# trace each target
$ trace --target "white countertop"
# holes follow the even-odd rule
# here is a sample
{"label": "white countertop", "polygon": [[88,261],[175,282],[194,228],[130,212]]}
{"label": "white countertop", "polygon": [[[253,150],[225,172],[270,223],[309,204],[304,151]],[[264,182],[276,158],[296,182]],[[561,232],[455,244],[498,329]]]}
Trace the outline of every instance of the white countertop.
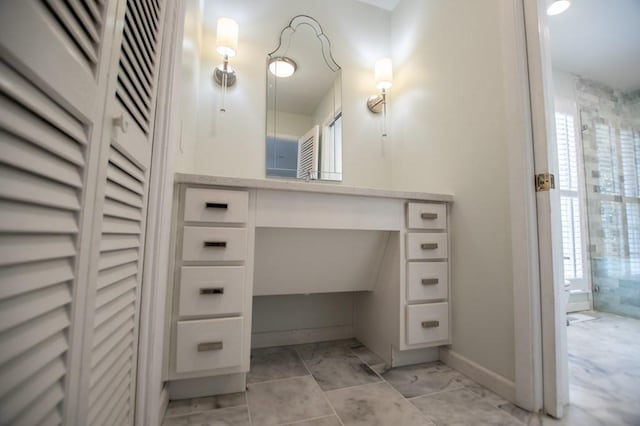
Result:
{"label": "white countertop", "polygon": [[244,188],[250,188],[320,193],[365,196],[373,197],[396,198],[411,200],[446,202],[453,202],[453,196],[449,194],[441,194],[380,189],[348,186],[331,182],[319,181],[306,182],[293,180],[267,179],[257,179],[226,177],[198,174],[175,173],[175,183],[183,184],[210,185]]}

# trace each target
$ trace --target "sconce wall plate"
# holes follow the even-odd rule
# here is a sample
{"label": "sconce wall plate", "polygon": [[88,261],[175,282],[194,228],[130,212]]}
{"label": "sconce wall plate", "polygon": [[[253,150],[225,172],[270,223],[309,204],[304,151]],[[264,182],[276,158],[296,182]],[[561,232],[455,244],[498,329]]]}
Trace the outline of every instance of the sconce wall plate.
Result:
{"label": "sconce wall plate", "polygon": [[385,98],[380,94],[376,95],[373,95],[368,98],[367,102],[367,106],[370,111],[374,113],[380,113],[383,111],[385,102]]}
{"label": "sconce wall plate", "polygon": [[237,76],[235,70],[229,68],[225,71],[226,70],[219,68],[221,67],[216,67],[213,74],[214,81],[219,85],[222,86],[224,85],[225,74],[227,79],[226,83],[226,87],[231,87],[235,84],[237,80]]}

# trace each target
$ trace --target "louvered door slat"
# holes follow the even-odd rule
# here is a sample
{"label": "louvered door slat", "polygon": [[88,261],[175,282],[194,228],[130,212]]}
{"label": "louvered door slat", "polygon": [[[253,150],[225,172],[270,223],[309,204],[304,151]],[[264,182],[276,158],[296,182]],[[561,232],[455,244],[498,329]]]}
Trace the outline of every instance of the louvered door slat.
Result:
{"label": "louvered door slat", "polygon": [[[0,187],[0,197],[7,199],[14,199],[18,201],[42,205],[47,205],[54,208],[77,211],[80,209],[80,203],[77,197],[77,190],[47,179],[15,169],[0,165],[0,175],[5,180],[5,184]],[[56,196],[50,197],[51,194]],[[0,153],[2,149],[0,146]]]}
{"label": "louvered door slat", "polygon": [[98,60],[97,53],[93,44],[80,24],[70,11],[67,6],[68,5],[59,0],[50,0],[46,2],[55,14],[57,18],[61,20],[66,30],[71,33],[71,35],[77,46],[85,57],[91,62],[92,68],[96,65]]}
{"label": "louvered door slat", "polygon": [[6,202],[0,201],[0,232],[17,232],[32,233],[55,234],[70,234],[78,232],[77,216],[74,212],[43,207],[17,202]]}
{"label": "louvered door slat", "polygon": [[30,395],[38,395],[54,386],[61,387],[60,380],[64,375],[66,368],[62,359],[58,358],[52,361],[37,371],[34,375],[29,378],[31,379],[15,389],[4,398],[2,400],[3,406],[7,407],[3,414],[10,418],[14,418],[24,411],[29,408],[30,400]]}
{"label": "louvered door slat", "polygon": [[63,334],[57,334],[44,341],[25,354],[15,359],[0,369],[0,399],[4,398],[12,389],[18,388],[21,383],[25,383],[30,376],[44,365],[48,364],[56,359],[68,349],[68,344]]}
{"label": "louvered door slat", "polygon": [[142,214],[141,209],[129,206],[125,204],[120,203],[114,200],[107,199],[105,202],[105,215],[108,216],[131,220],[140,222],[142,218],[141,216]]}
{"label": "louvered door slat", "polygon": [[[137,75],[135,87],[139,93],[145,100],[149,104],[152,93],[151,88],[149,83],[146,79],[146,75],[142,72],[138,64],[135,62],[132,63],[127,55],[122,55],[121,63],[125,74],[129,76]],[[140,78],[141,75],[144,78]]]}
{"label": "louvered door slat", "polygon": [[94,362],[92,366],[94,373],[91,378],[90,388],[94,390],[92,394],[94,398],[102,393],[102,389],[95,388],[101,383],[106,383],[103,377],[108,376],[113,377],[113,371],[122,367],[114,366],[114,364],[125,365],[128,358],[121,356],[127,350],[131,351],[133,340],[133,333],[129,332],[121,333],[121,329],[108,340],[94,350]]}
{"label": "louvered door slat", "polygon": [[29,262],[72,257],[76,254],[76,249],[74,237],[67,235],[52,235],[44,237],[37,235],[4,235],[0,234],[0,266]]}
{"label": "louvered door slat", "polygon": [[135,262],[131,262],[129,263],[121,264],[115,267],[100,272],[98,279],[98,284],[97,286],[98,290],[111,284],[115,282],[137,274],[137,266]]}
{"label": "louvered door slat", "polygon": [[139,10],[139,3],[135,2],[129,2],[127,5],[127,11],[131,11],[131,15],[135,22],[137,27],[143,32],[142,37],[149,52],[155,54],[155,39],[153,35],[153,31],[150,27],[149,23],[146,17],[143,12]]}
{"label": "louvered door slat", "polygon": [[61,310],[55,310],[38,318],[38,320],[22,324],[9,330],[2,335],[4,345],[0,354],[0,363],[4,363],[34,347],[44,340],[52,336],[65,330],[70,323],[67,313]]}
{"label": "louvered door slat", "polygon": [[45,419],[37,426],[52,426],[59,425],[63,423],[62,418],[58,411],[57,410],[53,410],[45,416]]}
{"label": "louvered door slat", "polygon": [[68,281],[72,279],[74,275],[73,266],[68,258],[64,258],[55,260],[24,264],[7,267],[0,269],[0,300],[16,296],[25,293]]}
{"label": "louvered door slat", "polygon": [[47,416],[51,416],[51,411],[59,411],[55,408],[64,400],[64,390],[61,384],[56,384],[48,389],[41,395],[25,410],[16,418],[11,422],[12,426],[31,426],[40,422]]}
{"label": "louvered door slat", "polygon": [[38,317],[43,314],[65,306],[71,301],[71,295],[67,285],[64,283],[53,286],[47,287],[38,291],[29,292],[5,301],[0,301],[0,332],[3,332],[22,323]]}
{"label": "louvered door slat", "polygon": [[98,426],[104,425],[106,420],[109,415],[122,400],[126,400],[129,393],[129,381],[128,379],[129,371],[125,370],[117,377],[118,381],[113,381],[114,385],[110,386],[102,395],[106,397],[96,400],[92,407],[96,407],[90,411],[89,416],[90,424]]}
{"label": "louvered door slat", "polygon": [[[99,372],[102,374],[96,374],[97,380],[91,383],[92,395],[104,398],[108,398],[107,389],[125,375],[130,372],[130,360],[133,355],[129,339],[125,339],[118,345],[112,348],[112,352],[116,355],[105,359],[104,365],[99,366]],[[90,402],[95,405],[96,400]],[[98,373],[98,367],[95,372]]]}
{"label": "louvered door slat", "polygon": [[[85,5],[86,3],[82,3],[77,0],[66,0],[69,6],[75,15],[82,25],[87,34],[91,39],[92,43],[98,43],[100,38],[99,32],[99,25],[93,20],[88,11]],[[90,4],[92,2],[87,2]]]}
{"label": "louvered door slat", "polygon": [[[97,4],[98,2],[95,1],[83,1],[83,4],[91,15],[93,21],[95,22],[96,26],[98,26],[102,25],[102,15],[100,9]],[[101,3],[103,3],[102,1],[98,1]]]}

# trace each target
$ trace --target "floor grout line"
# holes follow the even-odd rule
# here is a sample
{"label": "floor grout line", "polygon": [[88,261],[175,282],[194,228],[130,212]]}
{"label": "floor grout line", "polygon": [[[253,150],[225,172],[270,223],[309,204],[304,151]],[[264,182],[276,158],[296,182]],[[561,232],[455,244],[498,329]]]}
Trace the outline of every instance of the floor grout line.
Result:
{"label": "floor grout line", "polygon": [[255,382],[249,383],[247,381],[247,386],[255,385],[272,383],[279,382],[287,380],[296,379],[307,377],[311,375],[311,376],[313,375],[309,373],[304,375],[287,377],[284,378],[272,379],[259,382]]}

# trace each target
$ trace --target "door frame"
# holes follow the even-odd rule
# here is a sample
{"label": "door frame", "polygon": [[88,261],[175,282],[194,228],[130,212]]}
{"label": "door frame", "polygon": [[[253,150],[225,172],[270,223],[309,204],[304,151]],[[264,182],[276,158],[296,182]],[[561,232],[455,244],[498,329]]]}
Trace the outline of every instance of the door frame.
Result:
{"label": "door frame", "polygon": [[179,135],[179,104],[180,96],[179,79],[175,78],[179,73],[181,64],[182,38],[184,23],[185,2],[169,0],[165,2],[165,19],[160,61],[157,101],[150,182],[140,315],[135,420],[136,426],[154,426],[160,424],[169,399],[162,380],[165,302],[167,291],[171,228],[174,173],[174,167]]}

